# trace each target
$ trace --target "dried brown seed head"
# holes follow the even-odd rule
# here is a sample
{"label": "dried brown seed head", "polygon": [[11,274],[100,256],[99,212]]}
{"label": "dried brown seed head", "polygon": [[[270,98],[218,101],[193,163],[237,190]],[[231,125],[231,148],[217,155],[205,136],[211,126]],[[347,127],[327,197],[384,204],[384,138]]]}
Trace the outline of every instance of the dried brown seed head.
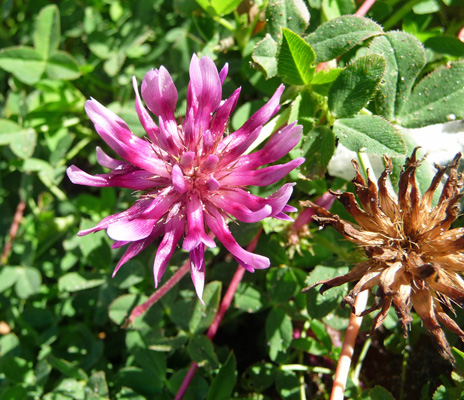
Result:
{"label": "dried brown seed head", "polygon": [[[388,157],[384,157],[386,167],[376,184],[369,178],[365,181],[360,173],[358,164],[353,160],[356,175],[353,181],[358,202],[352,193],[333,193],[355,220],[357,225],[342,220],[337,216],[309,201],[302,204],[312,208],[317,215],[314,220],[323,225],[331,225],[347,239],[364,249],[369,261],[357,265],[345,275],[319,282],[306,289],[322,284],[321,291],[349,282],[358,281],[343,301],[353,307],[355,298],[361,291],[378,286],[376,296],[377,302],[369,309],[365,311],[363,315],[380,309],[374,320],[372,330],[378,328],[384,321],[392,304],[395,309],[406,336],[412,321],[411,313],[412,307],[422,320],[424,325],[436,340],[442,355],[450,361],[454,359],[441,326],[444,326],[464,340],[464,332],[445,311],[453,311],[453,303],[461,307],[464,303],[464,228],[449,229],[459,214],[458,203],[463,182],[457,171],[461,154],[457,154],[452,162],[446,167],[436,166],[437,172],[426,192],[421,198],[416,179],[416,172],[422,160],[417,159],[417,148],[407,160],[399,178],[398,201],[394,200],[387,190],[386,183],[388,175],[392,173],[392,163]],[[447,172],[448,176],[445,182],[437,205],[432,204],[433,195]]]}

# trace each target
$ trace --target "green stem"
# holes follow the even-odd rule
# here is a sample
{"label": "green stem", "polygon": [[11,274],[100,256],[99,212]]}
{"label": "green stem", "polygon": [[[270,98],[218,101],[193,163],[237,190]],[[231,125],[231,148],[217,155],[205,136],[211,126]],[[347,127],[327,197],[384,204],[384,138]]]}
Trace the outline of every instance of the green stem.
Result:
{"label": "green stem", "polygon": [[410,353],[409,336],[407,336],[405,340],[406,340],[406,343],[403,354],[403,358],[401,376],[401,384],[400,391],[399,400],[403,400],[404,398],[405,392],[406,378],[408,366],[408,362]]}
{"label": "green stem", "polygon": [[352,375],[352,380],[354,384],[358,389],[359,387],[359,378],[361,367],[369,348],[372,343],[372,337],[369,337],[364,343],[364,344],[359,355],[358,361],[357,362],[353,370]]}
{"label": "green stem", "polygon": [[301,373],[299,375],[299,385],[300,399],[302,400],[306,400],[305,382],[304,375],[305,374]]}
{"label": "green stem", "polygon": [[84,138],[79,141],[76,145],[72,147],[70,151],[66,154],[65,159],[61,160],[58,164],[58,166],[64,165],[65,164],[70,160],[76,156],[85,146],[91,142],[91,138]]}
{"label": "green stem", "polygon": [[326,374],[332,374],[333,372],[331,369],[317,366],[316,367],[312,367],[299,364],[288,364],[278,367],[282,371],[299,371],[310,372]]}
{"label": "green stem", "polygon": [[373,176],[374,180],[375,180],[374,172],[367,154],[367,153],[364,152],[366,151],[360,150],[357,154],[362,169],[364,173],[366,179],[368,179],[369,175]]}
{"label": "green stem", "polygon": [[234,24],[219,16],[215,16],[214,15],[213,20],[217,22],[223,26],[231,32],[233,32],[234,33],[236,28]]}
{"label": "green stem", "polygon": [[410,12],[415,5],[424,0],[411,0],[406,3],[387,20],[383,25],[384,26],[384,30],[386,31],[390,29],[398,23],[406,14]]}

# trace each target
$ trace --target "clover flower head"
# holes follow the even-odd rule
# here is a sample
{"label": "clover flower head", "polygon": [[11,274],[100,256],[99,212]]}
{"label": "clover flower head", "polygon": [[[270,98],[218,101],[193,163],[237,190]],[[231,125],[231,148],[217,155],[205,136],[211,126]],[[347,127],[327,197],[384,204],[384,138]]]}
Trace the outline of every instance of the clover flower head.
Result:
{"label": "clover flower head", "polygon": [[[267,199],[252,195],[246,190],[249,185],[265,186],[277,182],[305,160],[300,157],[286,163],[259,168],[285,156],[300,141],[302,128],[294,123],[286,126],[274,134],[260,150],[250,154],[244,154],[258,137],[264,124],[279,110],[279,103],[284,87],[280,86],[270,100],[235,132],[228,133],[229,118],[237,103],[240,87],[227,99],[222,101],[222,86],[228,71],[227,64],[219,73],[210,57],[198,59],[195,54],[191,60],[186,115],[182,120],[176,120],[175,115],[178,93],[170,75],[164,67],[149,71],[143,79],[140,96],[135,77],[133,83],[136,96],[135,106],[141,124],[148,137],[144,139],[135,136],[124,121],[94,99],[86,102],[85,109],[102,139],[125,161],[114,159],[97,147],[97,160],[99,164],[111,170],[108,174],[90,175],[75,166],[68,167],[67,175],[74,184],[102,187],[122,187],[138,191],[138,198],[132,207],[122,212],[105,218],[93,228],[78,232],[83,235],[106,229],[109,237],[115,240],[113,248],[129,245],[115,269],[114,275],[121,266],[162,236],[154,261],[154,279],[157,286],[178,243],[182,240],[182,248],[189,252],[192,278],[197,293],[201,300],[205,278],[204,247],[215,247],[214,235],[244,268],[251,272],[268,267],[271,262],[266,257],[248,252],[238,245],[227,225],[229,219],[252,223],[270,217],[289,219],[285,212],[296,210],[287,204],[293,189],[293,184],[285,184]],[[142,103],[141,96],[150,111],[157,117],[157,124]]]}
{"label": "clover flower head", "polygon": [[[331,225],[347,239],[363,248],[368,260],[357,265],[345,275],[318,282],[307,289],[322,283],[321,292],[348,282],[357,281],[354,287],[344,299],[344,303],[349,304],[355,314],[354,302],[360,292],[377,286],[376,300],[370,308],[364,311],[361,316],[380,309],[373,322],[372,331],[378,328],[384,321],[391,306],[396,309],[405,337],[412,321],[411,308],[417,313],[426,328],[435,339],[443,356],[450,361],[454,359],[441,326],[444,326],[464,340],[464,332],[446,311],[453,311],[453,304],[463,307],[464,301],[464,282],[462,275],[464,268],[464,228],[449,229],[459,214],[458,202],[461,197],[462,179],[457,172],[461,154],[457,154],[453,161],[446,167],[436,166],[437,172],[429,187],[421,198],[416,180],[416,171],[422,161],[416,159],[417,148],[407,160],[399,179],[398,201],[393,200],[387,189],[386,180],[392,169],[391,159],[385,157],[386,168],[378,180],[378,185],[368,178],[367,183],[360,174],[357,163],[353,162],[357,173],[353,181],[360,208],[353,193],[333,193],[353,217],[357,225],[341,220],[338,216],[311,202],[304,204],[311,206],[317,215],[313,219],[324,225]],[[433,197],[447,171],[449,175],[444,183],[437,205],[432,204]]]}

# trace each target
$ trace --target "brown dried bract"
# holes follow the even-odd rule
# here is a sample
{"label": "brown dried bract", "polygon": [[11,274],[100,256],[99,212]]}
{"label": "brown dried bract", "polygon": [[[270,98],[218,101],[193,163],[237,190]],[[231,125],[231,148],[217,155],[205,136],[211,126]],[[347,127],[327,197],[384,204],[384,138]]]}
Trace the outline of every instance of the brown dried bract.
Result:
{"label": "brown dried bract", "polygon": [[[444,326],[464,340],[464,332],[445,311],[453,311],[453,303],[461,307],[464,303],[464,281],[461,275],[464,270],[464,228],[449,229],[459,214],[458,203],[463,182],[457,171],[461,153],[457,154],[452,162],[446,167],[436,166],[437,172],[426,192],[420,197],[415,175],[421,160],[416,159],[417,148],[407,160],[399,180],[399,190],[397,203],[390,195],[386,186],[387,177],[392,171],[392,163],[388,157],[384,157],[386,167],[376,184],[370,179],[366,182],[359,172],[359,165],[353,160],[356,176],[353,181],[359,204],[352,193],[333,193],[355,219],[357,226],[342,220],[337,216],[309,201],[301,204],[313,208],[317,216],[314,220],[323,225],[331,225],[348,239],[362,247],[369,260],[357,265],[346,275],[318,282],[303,291],[322,284],[321,292],[348,282],[357,281],[354,287],[344,299],[344,303],[349,304],[353,312],[355,298],[362,291],[378,285],[375,304],[361,315],[380,309],[374,320],[372,331],[379,327],[385,319],[392,304],[406,335],[412,321],[411,312],[412,307],[438,344],[442,355],[450,361],[454,359],[441,326]],[[448,175],[437,205],[432,206],[432,197],[447,171]]]}

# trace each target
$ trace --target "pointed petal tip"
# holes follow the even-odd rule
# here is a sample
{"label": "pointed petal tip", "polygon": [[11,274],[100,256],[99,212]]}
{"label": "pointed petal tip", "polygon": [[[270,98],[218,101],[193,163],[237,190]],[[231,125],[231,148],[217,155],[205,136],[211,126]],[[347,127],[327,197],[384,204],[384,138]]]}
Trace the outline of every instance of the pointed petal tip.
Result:
{"label": "pointed petal tip", "polygon": [[205,304],[202,297],[204,289],[205,281],[205,268],[204,253],[205,249],[203,244],[200,245],[190,252],[190,268],[191,278],[197,295],[199,299],[203,305]]}
{"label": "pointed petal tip", "polygon": [[286,214],[282,212],[281,212],[277,214],[272,217],[281,220],[292,222],[295,220]]}
{"label": "pointed petal tip", "polygon": [[[296,164],[295,168],[299,166],[305,162],[305,158],[301,157],[295,159],[295,164]],[[299,161],[296,161],[297,160]]]}
{"label": "pointed petal tip", "polygon": [[68,177],[72,183],[75,183],[73,179],[74,179],[75,175],[75,173],[80,169],[74,165],[70,165],[66,170],[66,173]]}
{"label": "pointed petal tip", "polygon": [[213,248],[217,247],[215,241],[208,236],[205,232],[195,231],[197,232],[188,232],[186,236],[183,241],[182,249],[188,251],[193,251],[198,245],[202,243],[208,247]]}
{"label": "pointed petal tip", "polygon": [[98,101],[91,97],[90,100],[86,100],[84,106],[84,108],[87,114],[90,112],[94,111],[95,107],[102,106]]}
{"label": "pointed petal tip", "polygon": [[116,275],[119,270],[120,267],[119,263],[114,270],[112,274],[112,278],[115,278]]}

